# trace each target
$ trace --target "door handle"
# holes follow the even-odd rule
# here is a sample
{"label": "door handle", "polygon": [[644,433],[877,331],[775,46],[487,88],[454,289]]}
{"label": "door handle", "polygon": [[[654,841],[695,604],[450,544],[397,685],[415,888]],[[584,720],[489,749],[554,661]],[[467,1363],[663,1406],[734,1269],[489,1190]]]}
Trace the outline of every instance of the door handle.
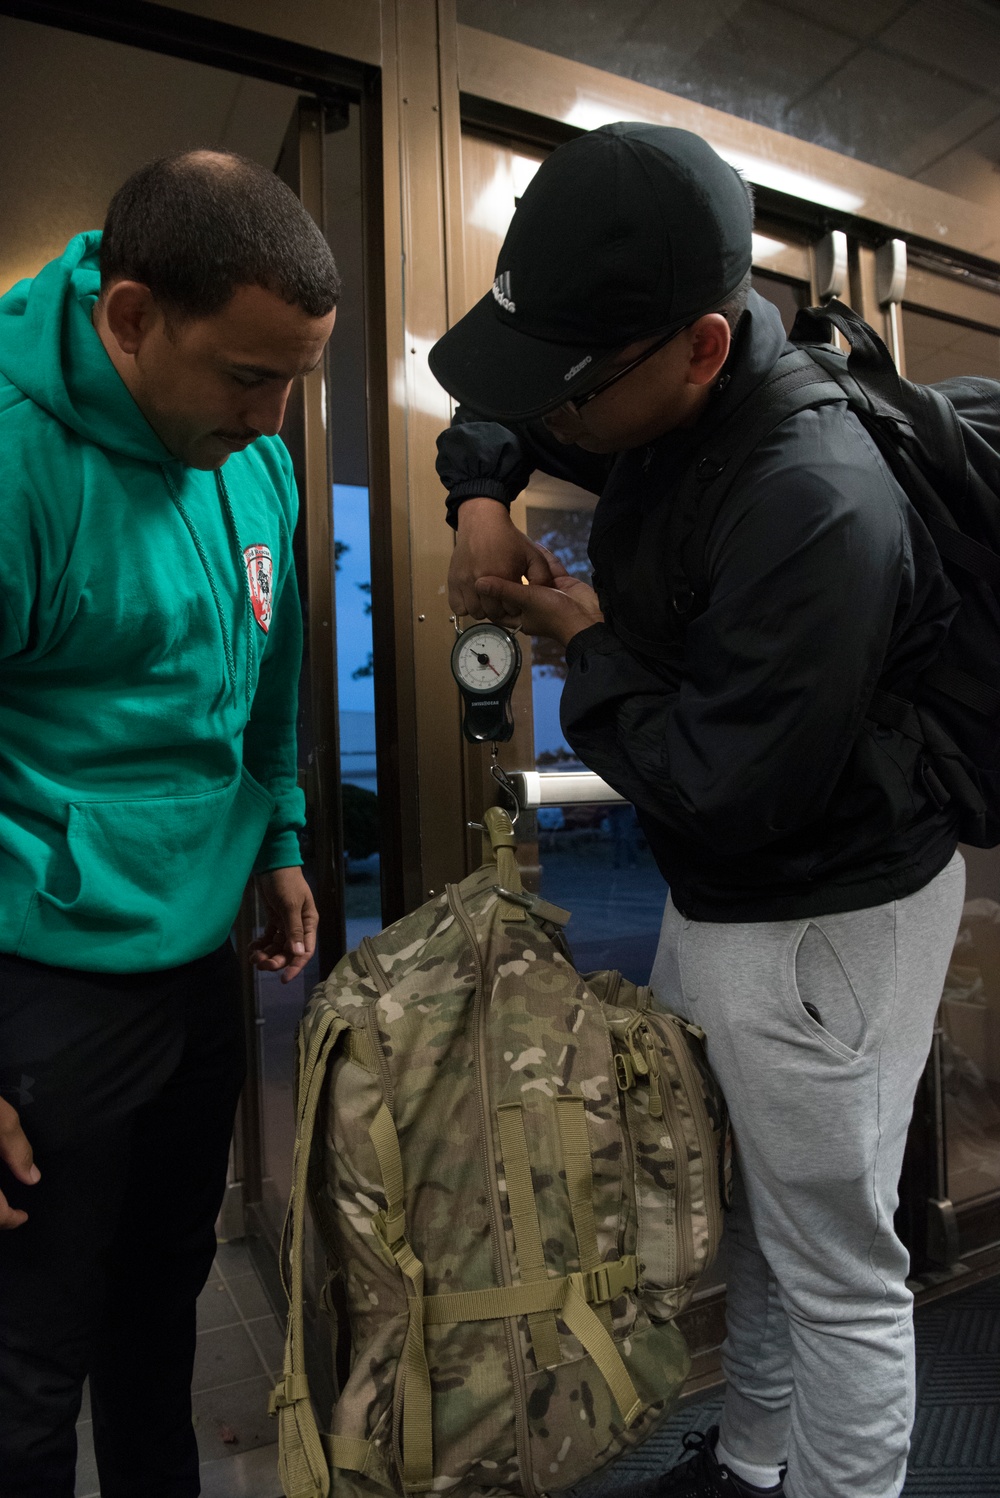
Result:
{"label": "door handle", "polygon": [[510,776],[522,807],[529,808],[575,804],[613,804],[624,803],[625,799],[600,777],[590,771],[566,772],[510,771]]}

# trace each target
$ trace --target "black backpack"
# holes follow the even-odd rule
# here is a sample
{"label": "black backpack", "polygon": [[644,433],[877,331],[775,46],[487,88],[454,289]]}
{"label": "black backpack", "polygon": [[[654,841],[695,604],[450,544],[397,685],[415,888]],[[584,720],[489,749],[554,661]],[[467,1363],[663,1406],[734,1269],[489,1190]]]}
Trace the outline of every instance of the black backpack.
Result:
{"label": "black backpack", "polygon": [[[901,378],[882,339],[854,312],[838,301],[799,311],[789,340],[796,347],[781,356],[770,375],[717,431],[677,497],[670,583],[674,609],[683,618],[697,612],[708,591],[704,570],[708,533],[732,482],[751,453],[770,432],[797,411],[844,399],[865,427],[929,531],[961,603],[938,658],[922,676],[920,689],[909,702],[876,686],[865,716],[913,739],[922,746],[921,773],[934,801],[957,812],[960,840],[982,848],[1000,845],[1000,381],[964,376],[924,387]],[[829,342],[831,323],[846,339],[851,351],[846,356]]]}

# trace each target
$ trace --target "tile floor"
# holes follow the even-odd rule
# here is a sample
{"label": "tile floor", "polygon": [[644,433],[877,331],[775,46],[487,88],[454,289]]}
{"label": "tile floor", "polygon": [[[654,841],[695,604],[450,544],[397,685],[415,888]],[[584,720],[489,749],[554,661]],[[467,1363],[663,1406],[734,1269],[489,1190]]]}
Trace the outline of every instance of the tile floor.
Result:
{"label": "tile floor", "polygon": [[[220,1244],[211,1277],[199,1301],[199,1330],[193,1386],[193,1407],[201,1459],[202,1498],[282,1498],[276,1467],[276,1428],[267,1415],[267,1399],[281,1361],[284,1333],[271,1309],[245,1245]],[[943,1498],[1000,1498],[1000,1393],[1000,1277],[996,1277],[959,1294],[917,1309],[916,1322],[918,1362],[918,1412],[906,1492]],[[575,1498],[641,1498],[643,1483],[681,1459],[680,1440],[685,1429],[705,1429],[719,1419],[722,1391],[714,1390],[678,1410],[649,1443],[576,1491]],[[78,1426],[79,1448],[77,1498],[99,1498],[87,1397]]]}
{"label": "tile floor", "polygon": [[[201,1458],[202,1498],[280,1498],[281,1489],[276,1470],[276,1427],[267,1414],[268,1397],[282,1362],[283,1332],[264,1293],[246,1247],[241,1243],[220,1244],[212,1274],[199,1300],[199,1327],[193,1386],[193,1411]],[[89,1404],[86,1394],[78,1429],[77,1498],[100,1498],[93,1451]]]}

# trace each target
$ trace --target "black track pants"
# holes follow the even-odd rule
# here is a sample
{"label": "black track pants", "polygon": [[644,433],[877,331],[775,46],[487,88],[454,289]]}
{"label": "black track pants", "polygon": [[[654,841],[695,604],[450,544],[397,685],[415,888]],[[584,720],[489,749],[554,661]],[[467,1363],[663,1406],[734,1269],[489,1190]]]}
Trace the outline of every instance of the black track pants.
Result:
{"label": "black track pants", "polygon": [[223,1195],[235,1105],[246,1069],[237,959],[228,943],[215,953],[179,968],[155,974],[98,974],[52,967],[0,955],[0,1094],[18,1110],[42,1177],[36,1186],[22,1186],[0,1163],[0,1187],[11,1203],[29,1212],[28,1223],[0,1234],[0,1498],[73,1498],[78,1416],[84,1379],[90,1375],[94,1433],[102,1498],[195,1498],[199,1491],[198,1454],[191,1419],[190,1389],[195,1343],[195,1304],[214,1260],[214,1223]]}

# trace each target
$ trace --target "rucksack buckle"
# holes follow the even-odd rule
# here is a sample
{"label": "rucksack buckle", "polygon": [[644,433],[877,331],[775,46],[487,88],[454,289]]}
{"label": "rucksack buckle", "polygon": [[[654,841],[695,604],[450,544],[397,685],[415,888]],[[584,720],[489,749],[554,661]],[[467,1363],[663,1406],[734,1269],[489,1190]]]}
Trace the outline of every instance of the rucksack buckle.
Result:
{"label": "rucksack buckle", "polygon": [[396,1214],[392,1219],[387,1219],[385,1210],[378,1210],[371,1219],[372,1232],[379,1250],[388,1264],[395,1267],[398,1262],[398,1256],[405,1244],[405,1217],[403,1213]]}
{"label": "rucksack buckle", "polygon": [[595,1269],[583,1272],[584,1286],[586,1299],[592,1304],[604,1304],[613,1299],[611,1277],[606,1267],[602,1265]]}
{"label": "rucksack buckle", "polygon": [[302,1400],[309,1398],[309,1388],[307,1375],[300,1373],[286,1374],[276,1385],[269,1396],[268,1412],[271,1417],[276,1416],[280,1410],[289,1407]]}
{"label": "rucksack buckle", "polygon": [[592,1269],[569,1275],[569,1280],[578,1287],[584,1298],[591,1305],[607,1304],[637,1285],[637,1266],[634,1254],[619,1260],[599,1265]]}

